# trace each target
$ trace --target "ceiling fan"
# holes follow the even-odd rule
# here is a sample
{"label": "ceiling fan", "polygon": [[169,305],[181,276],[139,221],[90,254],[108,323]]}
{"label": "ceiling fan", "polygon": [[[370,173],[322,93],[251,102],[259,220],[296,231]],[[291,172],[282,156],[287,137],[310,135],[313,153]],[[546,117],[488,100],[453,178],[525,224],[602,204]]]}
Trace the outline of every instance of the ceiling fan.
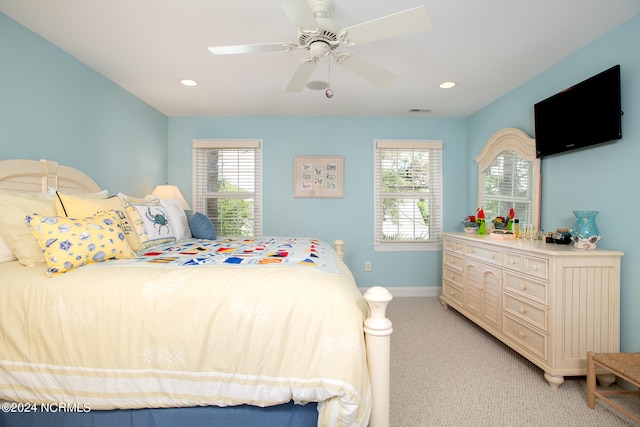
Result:
{"label": "ceiling fan", "polygon": [[296,43],[269,43],[225,46],[212,46],[208,48],[211,53],[218,55],[281,51],[292,51],[298,49],[307,49],[311,55],[302,59],[294,71],[285,89],[285,93],[299,92],[303,90],[321,57],[331,55],[338,64],[379,86],[389,86],[398,76],[347,51],[336,51],[339,47],[357,45],[427,30],[431,28],[431,22],[425,6],[416,7],[346,28],[342,28],[331,18],[334,8],[334,0],[281,0],[281,6],[287,15],[298,27],[298,37]]}

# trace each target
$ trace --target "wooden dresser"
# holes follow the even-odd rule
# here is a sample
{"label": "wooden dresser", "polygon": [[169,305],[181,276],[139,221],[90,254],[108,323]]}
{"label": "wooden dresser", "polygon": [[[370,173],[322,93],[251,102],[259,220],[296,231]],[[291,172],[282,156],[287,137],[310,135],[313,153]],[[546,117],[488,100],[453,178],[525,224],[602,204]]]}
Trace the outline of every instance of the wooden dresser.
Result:
{"label": "wooden dresser", "polygon": [[[564,382],[564,376],[587,375],[586,352],[619,352],[620,319],[620,261],[623,253],[618,251],[577,249],[571,245],[559,245],[519,239],[504,240],[464,233],[445,233],[443,243],[443,275],[441,300],[444,306],[453,308],[499,339],[543,370],[545,378],[554,389]],[[610,376],[602,376],[601,383],[607,384],[615,379]]]}

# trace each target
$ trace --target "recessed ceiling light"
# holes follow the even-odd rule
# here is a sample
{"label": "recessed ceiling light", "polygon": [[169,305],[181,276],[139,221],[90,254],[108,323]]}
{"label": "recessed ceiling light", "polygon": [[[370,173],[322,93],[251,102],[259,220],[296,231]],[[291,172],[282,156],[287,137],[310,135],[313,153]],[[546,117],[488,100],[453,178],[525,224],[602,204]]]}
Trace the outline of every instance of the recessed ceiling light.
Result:
{"label": "recessed ceiling light", "polygon": [[456,82],[451,81],[447,81],[440,84],[439,87],[443,89],[447,89],[452,88],[456,86]]}
{"label": "recessed ceiling light", "polygon": [[183,79],[179,81],[181,82],[180,83],[185,86],[192,87],[196,86],[199,84],[195,81],[190,79]]}

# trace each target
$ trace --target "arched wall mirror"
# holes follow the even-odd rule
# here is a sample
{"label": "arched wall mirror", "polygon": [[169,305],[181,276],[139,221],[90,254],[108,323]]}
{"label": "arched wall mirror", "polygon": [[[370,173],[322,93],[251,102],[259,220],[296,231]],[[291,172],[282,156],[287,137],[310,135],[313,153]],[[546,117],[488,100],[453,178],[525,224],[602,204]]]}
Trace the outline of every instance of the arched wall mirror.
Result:
{"label": "arched wall mirror", "polygon": [[535,139],[531,138],[523,131],[513,128],[506,128],[495,133],[487,142],[481,153],[475,158],[479,168],[478,182],[478,205],[484,209],[486,221],[490,221],[497,216],[506,216],[512,207],[515,211],[515,218],[519,219],[520,224],[530,224],[539,229],[540,223],[540,202],[541,184],[540,161],[535,155]]}

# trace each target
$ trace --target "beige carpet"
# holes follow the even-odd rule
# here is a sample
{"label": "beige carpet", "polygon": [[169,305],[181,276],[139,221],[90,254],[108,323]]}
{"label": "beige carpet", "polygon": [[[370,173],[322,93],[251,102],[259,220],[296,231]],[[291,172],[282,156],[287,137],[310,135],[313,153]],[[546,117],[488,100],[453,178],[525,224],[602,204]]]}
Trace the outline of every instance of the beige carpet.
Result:
{"label": "beige carpet", "polygon": [[[543,378],[543,371],[513,351],[452,309],[444,309],[437,297],[402,297],[393,299],[388,308],[388,317],[392,320],[394,329],[391,351],[391,427],[448,426],[629,426],[637,424],[598,400],[594,411],[588,408],[586,402],[586,377],[567,377],[559,389],[553,390]],[[628,396],[624,405],[640,413],[640,399]]]}

